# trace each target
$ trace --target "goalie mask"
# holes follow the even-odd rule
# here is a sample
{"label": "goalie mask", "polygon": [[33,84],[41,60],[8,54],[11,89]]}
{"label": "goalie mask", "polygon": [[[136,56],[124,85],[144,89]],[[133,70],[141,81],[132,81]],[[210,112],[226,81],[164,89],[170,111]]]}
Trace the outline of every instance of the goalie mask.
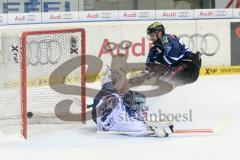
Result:
{"label": "goalie mask", "polygon": [[126,105],[126,106],[131,108],[133,110],[138,112],[139,111],[144,111],[148,110],[148,107],[146,105],[146,98],[143,94],[136,92],[132,91],[128,91],[128,92],[124,94],[123,101],[124,105]]}

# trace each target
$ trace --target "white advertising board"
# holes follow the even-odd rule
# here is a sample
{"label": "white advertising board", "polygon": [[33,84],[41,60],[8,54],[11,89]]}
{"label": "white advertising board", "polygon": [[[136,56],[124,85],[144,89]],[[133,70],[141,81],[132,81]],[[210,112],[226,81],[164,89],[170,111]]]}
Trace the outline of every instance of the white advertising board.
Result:
{"label": "white advertising board", "polygon": [[194,19],[192,20],[205,19],[221,19],[240,18],[240,9],[198,9],[194,10],[117,10],[95,11],[84,11],[62,12],[46,12],[18,13],[0,14],[0,25],[15,24],[50,23],[72,22],[97,21],[132,21],[155,20],[189,20]]}
{"label": "white advertising board", "polygon": [[41,13],[9,13],[11,14],[7,14],[8,20],[8,24],[28,24],[37,23],[41,23],[42,19],[41,18]]}
{"label": "white advertising board", "polygon": [[107,21],[118,20],[118,11],[80,11],[79,14],[79,21]]}
{"label": "white advertising board", "polygon": [[119,13],[119,20],[151,20],[155,19],[155,10],[120,10]]}
{"label": "white advertising board", "polygon": [[77,22],[78,20],[78,12],[45,12],[47,13],[42,13],[42,23],[49,23],[64,22]]}
{"label": "white advertising board", "polygon": [[[86,29],[86,36],[87,54],[93,55],[99,58],[106,64],[110,64],[112,56],[120,53],[128,55],[128,62],[145,62],[150,48],[151,44],[146,37],[146,27],[154,21],[124,21],[122,22],[107,22],[103,23],[99,22],[87,23],[88,22],[57,24],[59,25],[54,24],[34,25],[34,27],[29,25],[13,26],[8,26],[7,29],[20,30],[27,30],[40,28],[43,29],[49,29],[58,27],[61,28],[71,28],[80,27]],[[166,28],[166,33],[178,35],[188,48],[194,52],[199,51],[203,53],[203,66],[230,65],[231,46],[230,35],[230,24],[232,20],[228,20],[198,20],[200,21],[192,20],[180,20],[178,21],[166,20],[162,22]],[[6,26],[1,26],[0,28],[6,28]]]}
{"label": "white advertising board", "polygon": [[156,19],[194,19],[194,15],[193,10],[157,10],[156,13]]}
{"label": "white advertising board", "polygon": [[231,9],[195,9],[194,12],[194,18],[197,19],[217,19],[221,18],[223,19],[232,18],[233,16],[232,12],[234,11]]}

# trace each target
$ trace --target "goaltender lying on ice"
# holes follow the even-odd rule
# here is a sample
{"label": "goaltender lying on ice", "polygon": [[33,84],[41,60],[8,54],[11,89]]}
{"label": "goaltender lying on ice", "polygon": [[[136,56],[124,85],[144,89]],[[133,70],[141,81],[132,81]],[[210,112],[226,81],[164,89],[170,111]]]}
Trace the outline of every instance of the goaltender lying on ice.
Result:
{"label": "goaltender lying on ice", "polygon": [[152,136],[167,137],[173,130],[173,125],[170,123],[162,123],[151,125],[149,125],[145,119],[145,116],[149,108],[146,105],[146,98],[143,94],[133,91],[129,90],[128,85],[127,79],[120,75],[124,75],[125,70],[122,68],[118,71],[108,68],[105,76],[102,81],[102,88],[95,98],[94,102],[92,115],[95,122],[97,123],[98,133],[105,134],[123,134],[133,136]]}

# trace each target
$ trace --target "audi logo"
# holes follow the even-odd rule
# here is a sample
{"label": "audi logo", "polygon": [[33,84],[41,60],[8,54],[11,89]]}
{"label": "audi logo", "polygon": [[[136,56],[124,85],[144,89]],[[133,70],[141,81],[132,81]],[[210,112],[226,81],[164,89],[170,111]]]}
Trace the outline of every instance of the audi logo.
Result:
{"label": "audi logo", "polygon": [[215,16],[226,16],[227,14],[227,12],[225,11],[216,11],[215,14]]}
{"label": "audi logo", "polygon": [[33,15],[28,15],[27,18],[28,21],[34,21],[35,20],[35,16]]}
{"label": "audi logo", "polygon": [[63,53],[62,46],[62,44],[61,43],[57,41],[52,39],[53,40],[42,40],[36,41],[38,40],[33,40],[27,44],[27,64],[30,65],[35,66],[40,65],[53,64],[51,65],[57,64],[60,60]]}
{"label": "audi logo", "polygon": [[142,18],[146,17],[150,17],[150,13],[148,12],[139,12],[139,17],[143,17]]}
{"label": "audi logo", "polygon": [[73,19],[73,15],[69,13],[70,14],[65,14],[63,15],[63,19],[67,20],[72,19]]}
{"label": "audi logo", "polygon": [[187,39],[187,43],[186,41],[183,42],[186,42],[190,50],[192,51],[196,49],[198,51],[199,51],[203,54],[207,56],[213,56],[219,51],[220,47],[220,40],[216,35],[212,33],[208,33],[204,35],[196,33],[196,34],[191,35],[187,34],[183,34],[178,37],[183,41],[183,39]]}
{"label": "audi logo", "polygon": [[110,13],[102,13],[101,16],[103,18],[111,18],[112,14]]}
{"label": "audi logo", "polygon": [[189,17],[190,15],[190,13],[188,12],[178,12],[178,17]]}

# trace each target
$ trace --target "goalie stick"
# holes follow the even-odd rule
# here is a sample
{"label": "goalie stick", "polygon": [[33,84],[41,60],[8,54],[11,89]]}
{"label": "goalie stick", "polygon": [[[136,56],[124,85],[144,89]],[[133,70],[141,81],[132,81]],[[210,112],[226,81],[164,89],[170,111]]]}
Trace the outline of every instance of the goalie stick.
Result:
{"label": "goalie stick", "polygon": [[229,117],[227,116],[225,116],[215,128],[205,129],[178,129],[174,130],[174,132],[172,133],[177,134],[218,134],[226,127],[229,122]]}
{"label": "goalie stick", "polygon": [[[171,136],[186,135],[206,135],[217,134],[221,132],[226,126],[229,122],[229,118],[228,117],[224,117],[221,121],[216,128],[208,129],[174,129],[172,134],[168,135],[171,137]],[[97,134],[102,135],[124,135],[135,136],[140,137],[138,136],[147,137],[145,136],[153,137],[153,136],[157,137],[156,133],[155,132],[150,130],[150,131],[131,132],[117,131],[97,131]],[[154,125],[156,125],[155,126],[159,124],[159,122],[151,122],[147,124]]]}

